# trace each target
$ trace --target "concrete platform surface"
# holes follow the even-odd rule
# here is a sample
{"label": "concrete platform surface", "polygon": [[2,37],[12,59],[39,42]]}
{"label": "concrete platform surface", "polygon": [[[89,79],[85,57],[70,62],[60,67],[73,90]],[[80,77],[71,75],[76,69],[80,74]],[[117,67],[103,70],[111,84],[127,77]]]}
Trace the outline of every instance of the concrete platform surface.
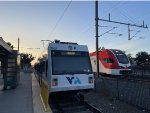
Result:
{"label": "concrete platform surface", "polygon": [[10,88],[6,89],[8,90],[2,91],[3,83],[3,79],[0,79],[0,89],[1,87],[0,92],[0,113],[33,113],[32,95],[32,82],[31,75],[29,74],[25,74],[21,73],[20,81],[19,86],[15,89],[8,89]]}
{"label": "concrete platform surface", "polygon": [[21,72],[20,75],[20,82],[17,88],[15,89],[8,89],[4,91],[2,91],[3,85],[3,80],[1,76],[0,78],[0,113],[53,113],[51,112],[45,112],[44,109],[42,102],[40,98],[40,87],[35,77],[34,73],[27,73]]}

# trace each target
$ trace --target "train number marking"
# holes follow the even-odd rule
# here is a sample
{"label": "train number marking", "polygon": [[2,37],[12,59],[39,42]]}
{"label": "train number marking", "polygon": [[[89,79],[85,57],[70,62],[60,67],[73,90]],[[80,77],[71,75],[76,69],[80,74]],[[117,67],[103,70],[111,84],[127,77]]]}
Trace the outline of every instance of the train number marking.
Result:
{"label": "train number marking", "polygon": [[66,77],[70,84],[81,84],[81,82],[79,78],[77,77]]}

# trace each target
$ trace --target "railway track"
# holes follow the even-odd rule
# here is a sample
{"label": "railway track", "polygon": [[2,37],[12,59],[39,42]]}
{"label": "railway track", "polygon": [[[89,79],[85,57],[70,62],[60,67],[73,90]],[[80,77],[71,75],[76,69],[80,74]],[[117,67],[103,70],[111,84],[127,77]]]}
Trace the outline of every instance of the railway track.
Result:
{"label": "railway track", "polygon": [[52,108],[53,113],[102,113],[99,109],[95,107],[88,103],[89,102],[84,101],[84,96],[82,95],[64,95],[66,96],[62,95],[64,96],[56,95],[58,96],[54,95],[56,96],[52,96],[52,100],[50,104],[51,110]]}

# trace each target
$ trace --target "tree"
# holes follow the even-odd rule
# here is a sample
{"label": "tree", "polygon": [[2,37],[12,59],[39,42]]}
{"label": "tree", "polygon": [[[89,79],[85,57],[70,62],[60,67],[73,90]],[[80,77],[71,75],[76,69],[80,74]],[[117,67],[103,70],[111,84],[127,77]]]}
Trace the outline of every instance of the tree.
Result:
{"label": "tree", "polygon": [[104,47],[99,47],[98,50],[101,51],[105,49]]}
{"label": "tree", "polygon": [[149,61],[149,54],[148,53],[144,51],[145,52],[139,52],[136,54],[136,58],[135,59],[138,65],[140,65]]}
{"label": "tree", "polygon": [[27,66],[31,67],[31,62],[36,58],[31,55],[33,54],[29,54],[21,53],[21,68],[25,67],[23,66]]}
{"label": "tree", "polygon": [[127,55],[127,56],[131,64],[132,64],[132,54],[130,53],[128,54]]}
{"label": "tree", "polygon": [[132,54],[130,53],[126,55],[128,56],[127,57],[130,59],[132,58]]}
{"label": "tree", "polygon": [[150,56],[149,54],[148,62],[150,63]]}
{"label": "tree", "polygon": [[48,55],[49,54],[45,54],[43,55],[41,56],[43,57],[39,57],[38,60],[40,62],[47,59]]}

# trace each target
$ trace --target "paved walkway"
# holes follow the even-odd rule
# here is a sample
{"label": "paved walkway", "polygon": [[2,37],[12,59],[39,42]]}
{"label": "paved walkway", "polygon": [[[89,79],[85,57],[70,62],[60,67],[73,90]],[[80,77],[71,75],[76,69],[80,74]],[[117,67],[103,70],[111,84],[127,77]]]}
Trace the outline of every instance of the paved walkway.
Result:
{"label": "paved walkway", "polygon": [[3,85],[3,80],[1,75],[0,78],[0,113],[52,113],[51,109],[49,107],[50,111],[49,112],[45,112],[40,96],[40,87],[36,78],[35,77],[34,73],[25,73],[21,72],[20,75],[20,82],[17,88],[15,89],[8,89],[4,91],[2,91]]}
{"label": "paved walkway", "polygon": [[9,89],[5,91],[2,91],[2,88],[3,80],[4,79],[0,78],[0,113],[33,113],[32,95],[32,81],[31,74],[25,74],[21,72],[20,81],[19,86],[15,89]]}

